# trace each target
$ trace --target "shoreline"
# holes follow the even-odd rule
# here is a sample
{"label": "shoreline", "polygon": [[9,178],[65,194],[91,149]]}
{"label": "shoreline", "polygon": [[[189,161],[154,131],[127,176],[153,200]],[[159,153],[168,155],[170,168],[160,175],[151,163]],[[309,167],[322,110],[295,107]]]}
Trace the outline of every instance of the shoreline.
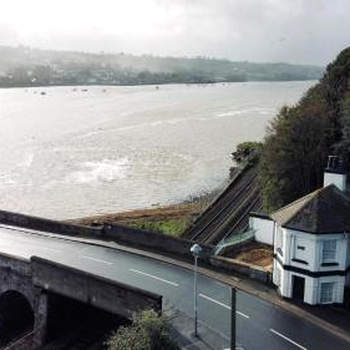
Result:
{"label": "shoreline", "polygon": [[92,215],[74,219],[65,220],[66,223],[77,224],[88,226],[101,226],[105,224],[118,224],[135,227],[140,229],[149,230],[175,236],[181,236],[186,229],[207,207],[217,196],[223,189],[220,187],[208,193],[198,196],[194,196],[175,204],[138,209],[131,210],[120,212]]}
{"label": "shoreline", "polygon": [[259,80],[225,81],[201,82],[180,82],[154,83],[150,83],[144,84],[140,83],[136,84],[111,84],[105,83],[101,84],[97,83],[65,84],[31,85],[2,86],[0,86],[0,89],[25,89],[44,88],[67,87],[124,87],[147,86],[154,86],[177,85],[211,85],[220,84],[243,83],[262,83],[267,82],[271,83],[294,82],[298,82],[313,81],[318,82],[314,79],[301,79],[295,80]]}

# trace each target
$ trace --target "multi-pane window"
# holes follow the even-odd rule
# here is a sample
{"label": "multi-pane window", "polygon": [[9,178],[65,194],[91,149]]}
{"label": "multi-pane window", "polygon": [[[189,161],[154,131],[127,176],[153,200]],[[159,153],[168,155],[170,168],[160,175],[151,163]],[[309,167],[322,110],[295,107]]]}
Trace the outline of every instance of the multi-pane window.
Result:
{"label": "multi-pane window", "polygon": [[332,282],[329,282],[325,283],[321,283],[321,291],[320,302],[323,303],[328,303],[333,301],[333,295],[334,283]]}
{"label": "multi-pane window", "polygon": [[334,262],[336,259],[336,240],[325,240],[327,241],[323,241],[322,256],[322,262],[326,263],[329,262]]}

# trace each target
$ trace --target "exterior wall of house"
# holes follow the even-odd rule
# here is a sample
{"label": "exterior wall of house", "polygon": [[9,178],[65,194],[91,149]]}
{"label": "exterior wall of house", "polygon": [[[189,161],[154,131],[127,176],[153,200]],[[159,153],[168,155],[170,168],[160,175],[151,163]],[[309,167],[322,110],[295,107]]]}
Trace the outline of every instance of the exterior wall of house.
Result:
{"label": "exterior wall of house", "polygon": [[[332,283],[333,285],[332,301],[330,303],[343,303],[344,294],[345,276],[331,276],[315,278],[301,274],[296,272],[286,271],[281,268],[282,272],[281,284],[278,288],[280,295],[287,298],[293,298],[293,276],[301,277],[305,279],[304,298],[304,302],[311,305],[321,304],[321,283]],[[280,268],[277,264],[277,268]]]}
{"label": "exterior wall of house", "polygon": [[274,221],[266,217],[256,216],[252,213],[249,217],[249,227],[255,231],[255,240],[259,242],[267,244],[272,246],[273,244],[273,233]]}
{"label": "exterior wall of house", "polygon": [[286,230],[280,226],[276,224],[275,225],[274,230],[273,235],[274,233],[274,254],[277,255],[284,265],[285,264],[286,258],[287,243],[286,240]]}
{"label": "exterior wall of house", "polygon": [[327,185],[333,184],[337,186],[341,191],[345,191],[346,189],[346,178],[347,176],[345,174],[330,172],[325,171],[324,174],[324,187],[329,186]]}
{"label": "exterior wall of house", "polygon": [[[321,271],[345,270],[348,265],[347,258],[348,254],[347,250],[348,244],[347,234],[313,234],[287,229],[285,229],[285,249],[289,251],[285,255],[284,264],[294,266],[316,272]],[[323,245],[323,241],[336,240],[336,255],[332,265],[324,264],[322,257]]]}
{"label": "exterior wall of house", "polygon": [[347,239],[348,244],[347,245],[347,252],[346,263],[347,273],[345,281],[345,285],[350,288],[350,234],[348,234]]}
{"label": "exterior wall of house", "polygon": [[[278,286],[279,293],[283,296],[289,298],[293,298],[293,276],[303,277],[305,281],[304,292],[304,302],[312,305],[321,303],[321,293],[322,283],[332,283],[332,303],[343,303],[344,288],[346,283],[350,286],[350,277],[344,273],[350,264],[350,234],[322,234],[316,235],[284,228],[277,225],[275,232],[274,243],[274,249],[275,257],[274,262],[273,283]],[[331,262],[323,260],[323,253],[324,241],[336,240],[335,256]],[[331,275],[332,271],[336,274]],[[328,271],[329,275],[325,275]]]}

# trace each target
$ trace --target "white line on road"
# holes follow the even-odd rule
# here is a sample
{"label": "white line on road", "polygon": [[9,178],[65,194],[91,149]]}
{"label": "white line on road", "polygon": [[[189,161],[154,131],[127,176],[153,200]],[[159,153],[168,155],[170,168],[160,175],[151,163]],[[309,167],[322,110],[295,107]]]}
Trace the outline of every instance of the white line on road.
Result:
{"label": "white line on road", "polygon": [[275,334],[289,342],[294,345],[301,349],[306,350],[308,349],[306,348],[292,340],[286,336],[271,328],[270,327],[270,331]]}
{"label": "white line on road", "polygon": [[134,269],[129,269],[129,271],[143,275],[160,281],[171,285],[177,287],[179,286],[179,284],[171,281],[166,280],[161,278],[144,272]]}
{"label": "white line on road", "polygon": [[[200,293],[199,296],[203,298],[219,305],[229,310],[231,310],[231,307],[212,298],[206,295]],[[248,319],[251,317],[239,311],[236,311],[236,313],[243,317],[247,318]]]}
{"label": "white line on road", "polygon": [[38,248],[50,251],[57,253],[61,253],[61,251],[57,249],[46,247],[40,247]]}
{"label": "white line on road", "polygon": [[110,265],[114,264],[111,262],[96,258],[90,256],[82,255],[82,258],[88,259],[93,261],[109,265]]}

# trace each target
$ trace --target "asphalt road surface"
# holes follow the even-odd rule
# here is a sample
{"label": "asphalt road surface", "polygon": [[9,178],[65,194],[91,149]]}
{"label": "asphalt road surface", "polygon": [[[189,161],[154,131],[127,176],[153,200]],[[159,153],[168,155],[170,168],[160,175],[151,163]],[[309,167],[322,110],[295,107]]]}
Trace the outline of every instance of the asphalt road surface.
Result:
{"label": "asphalt road surface", "polygon": [[[92,273],[131,285],[159,294],[178,309],[190,316],[193,312],[193,272],[187,270],[180,267],[164,263],[148,258],[117,250],[56,238],[24,233],[25,230],[6,227],[0,227],[0,253],[5,253],[29,259],[33,255],[48,259]],[[350,349],[350,344],[308,321],[293,315],[269,303],[242,292],[238,292],[236,316],[237,328],[237,342],[248,350],[275,349],[308,350],[312,349],[319,350],[326,349],[337,350]],[[198,319],[210,327],[229,339],[230,327],[230,290],[228,286],[202,275],[198,275]]]}

